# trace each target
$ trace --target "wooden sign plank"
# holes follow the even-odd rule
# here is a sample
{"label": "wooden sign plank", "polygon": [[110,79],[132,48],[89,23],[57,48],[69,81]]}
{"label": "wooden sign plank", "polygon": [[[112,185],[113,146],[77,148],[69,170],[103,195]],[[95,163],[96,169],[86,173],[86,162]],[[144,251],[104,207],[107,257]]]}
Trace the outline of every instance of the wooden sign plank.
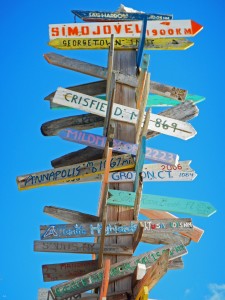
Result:
{"label": "wooden sign plank", "polygon": [[45,206],[44,209],[44,213],[45,213],[53,217],[66,222],[69,223],[74,223],[79,222],[77,223],[88,222],[99,222],[99,217],[92,215],[76,211],[63,208],[61,208],[53,206]]}
{"label": "wooden sign plank", "polygon": [[[106,137],[91,133],[83,131],[70,128],[66,128],[58,132],[58,136],[63,139],[72,142],[78,143],[92,147],[103,149],[105,148],[106,141]],[[177,154],[172,153],[147,147],[146,150],[145,158],[152,161],[155,161],[172,165],[177,165],[179,158]],[[138,148],[138,144],[134,144],[119,140],[113,138],[113,150],[117,152],[128,153],[136,156]]]}
{"label": "wooden sign plank", "polygon": [[[107,102],[98,98],[75,92],[62,88],[58,88],[56,93],[53,99],[53,103],[55,103],[71,107],[89,112],[105,117],[106,113],[107,106]],[[191,124],[165,117],[161,115],[151,114],[148,129],[176,137],[186,140],[194,136],[197,133],[191,125]],[[118,104],[113,104],[112,120],[127,122],[132,124],[136,124],[138,116],[139,110]]]}
{"label": "wooden sign plank", "polygon": [[[77,37],[75,38],[57,38],[52,40],[48,42],[48,45],[54,48],[62,50],[101,50],[108,49],[110,42],[110,38],[84,38]],[[159,38],[155,39],[151,38],[146,38],[144,42],[144,50],[185,50],[193,46],[194,44],[193,42],[188,40],[184,38],[178,38]],[[140,42],[140,38],[115,37],[114,44],[115,50],[127,50],[138,49]]]}
{"label": "wooden sign plank", "polygon": [[[147,268],[151,266],[162,254],[169,246],[170,249],[169,260],[182,256],[187,253],[186,248],[181,244],[175,244],[168,246],[159,248],[148,252],[138,256],[130,258],[112,265],[110,271],[110,282],[117,280],[125,276],[129,275],[133,273],[136,267],[137,263],[141,263],[145,264]],[[78,279],[74,279],[58,285],[51,287],[51,289],[56,299],[57,300],[61,300],[66,298],[95,288],[100,286],[102,281],[103,275],[103,269],[92,272],[87,275],[82,276]]]}
{"label": "wooden sign plank", "polygon": [[[171,232],[188,231],[193,229],[192,222],[190,218],[181,218],[183,219],[171,220],[165,220],[131,221],[120,221],[108,222],[105,229],[105,236],[118,235],[133,235],[136,231],[139,224],[140,223],[144,225],[144,233],[153,232]],[[102,232],[102,222],[95,222],[89,223],[84,223],[65,224],[47,225],[40,225],[40,236],[42,240],[54,239],[71,238],[88,237],[92,237],[101,236]]]}
{"label": "wooden sign plank", "polygon": [[62,280],[69,280],[86,274],[90,272],[95,271],[98,269],[98,264],[96,260],[90,260],[88,261],[84,261],[70,262],[55,264],[50,264],[42,265],[42,267],[43,281],[46,282]]}
{"label": "wooden sign plank", "polygon": [[[173,166],[161,164],[144,164],[143,169],[141,173],[142,180],[145,182],[161,182],[166,181],[164,182],[183,181],[193,181],[197,175],[194,170],[189,167],[190,161],[180,161],[178,166]],[[121,171],[119,172],[111,172],[109,175],[109,183],[134,182],[136,177],[136,171]],[[85,178],[80,178],[67,181],[67,184],[87,183],[90,182],[98,182],[102,180],[102,175],[100,174],[98,175],[92,176]]]}
{"label": "wooden sign plank", "polygon": [[63,129],[69,128],[73,128],[77,130],[83,130],[92,129],[98,127],[103,127],[104,122],[104,118],[96,115],[90,114],[85,114],[81,115],[74,116],[68,117],[66,117],[50,121],[43,123],[41,127],[41,131],[44,136],[48,136],[57,135],[57,133]]}
{"label": "wooden sign plank", "polygon": [[[19,190],[23,190],[37,187],[54,185],[60,183],[65,182],[72,179],[82,177],[86,177],[91,176],[95,174],[103,174],[105,167],[105,159],[100,159],[102,160],[90,161],[79,164],[73,165],[66,167],[58,168],[50,170],[19,176],[17,178],[17,182]],[[127,155],[114,156],[111,160],[110,166],[110,170],[119,169],[127,169],[134,167],[134,161],[131,156],[126,154]]]}
{"label": "wooden sign plank", "polygon": [[[99,253],[100,245],[96,243],[92,243],[72,242],[68,242],[46,241],[34,241],[34,251],[37,252],[44,252],[65,253],[90,254],[97,254]],[[110,245],[105,245],[104,248],[104,254],[111,255],[132,255],[133,253],[133,249],[125,245],[119,245],[114,244]]]}
{"label": "wooden sign plank", "polygon": [[161,232],[156,233],[152,232],[151,234],[145,233],[144,232],[141,238],[141,241],[145,243],[154,244],[164,244],[166,245],[174,243],[182,242],[185,246],[189,245],[191,240],[189,237],[183,236],[177,233]]}
{"label": "wooden sign plank", "polygon": [[142,13],[134,12],[136,13],[128,12],[124,12],[118,11],[120,12],[98,11],[91,11],[85,10],[87,11],[81,10],[72,10],[73,14],[81,19],[86,22],[95,22],[102,21],[106,22],[113,21],[129,21],[142,20],[143,16],[146,16],[148,20],[169,20],[173,19],[173,15],[172,14],[168,14],[148,13]]}
{"label": "wooden sign plank", "polygon": [[[75,71],[106,80],[108,71],[107,68],[92,64],[71,58],[67,57],[54,53],[49,53],[44,55],[44,57],[48,63],[61,67]],[[150,92],[156,94],[166,97],[179,100],[184,100],[186,96],[187,91],[183,89],[151,81]],[[113,71],[116,76],[116,82],[131,86],[136,88],[138,85],[138,81],[136,77],[129,75],[125,75],[122,73],[117,71]]]}
{"label": "wooden sign plank", "polygon": [[143,278],[139,281],[137,283],[134,287],[133,290],[133,294],[135,298],[135,299],[139,299],[141,295],[143,287],[146,286],[148,291],[152,289],[157,282],[165,275],[168,269],[169,259],[169,250],[168,248],[161,256],[147,271]]}
{"label": "wooden sign plank", "polygon": [[102,284],[100,289],[99,300],[106,300],[107,292],[108,292],[109,278],[110,266],[111,262],[110,264],[110,259],[106,259],[104,263],[103,273],[103,277]]}
{"label": "wooden sign plank", "polygon": [[147,16],[145,15],[143,15],[142,22],[142,26],[141,30],[139,43],[137,51],[137,55],[136,62],[137,68],[139,68],[141,64],[141,61],[144,48],[146,34],[147,22]]}
{"label": "wooden sign plank", "polygon": [[[160,218],[163,219],[167,219],[171,218],[173,219],[177,219],[177,217],[170,213],[169,212],[153,210],[141,209],[140,212],[145,216],[151,219],[156,219]],[[194,226],[192,232],[186,232],[188,233],[180,232],[180,234],[181,234],[192,239],[193,241],[198,242],[199,242],[204,232],[205,231],[201,229],[195,226]]]}
{"label": "wooden sign plank", "polygon": [[[216,212],[215,208],[208,202],[178,198],[164,196],[144,194],[142,196],[141,208],[144,209],[158,210],[182,213],[198,216],[207,217],[211,216],[212,214]],[[130,206],[133,207],[134,205],[135,193],[116,190],[111,190],[110,188],[109,193],[110,196],[107,202],[109,206],[110,205]]]}
{"label": "wooden sign plank", "polygon": [[[140,37],[142,21],[136,21],[128,22],[124,22],[111,22],[79,23],[55,24],[49,24],[49,39],[53,40],[56,38],[68,38],[73,37],[82,36],[86,38],[93,38],[97,37],[102,38],[107,37],[109,38],[112,34],[116,37]],[[194,21],[190,20],[170,20],[168,21],[148,21],[146,28],[146,37],[151,38],[192,37],[199,33],[204,27]]]}

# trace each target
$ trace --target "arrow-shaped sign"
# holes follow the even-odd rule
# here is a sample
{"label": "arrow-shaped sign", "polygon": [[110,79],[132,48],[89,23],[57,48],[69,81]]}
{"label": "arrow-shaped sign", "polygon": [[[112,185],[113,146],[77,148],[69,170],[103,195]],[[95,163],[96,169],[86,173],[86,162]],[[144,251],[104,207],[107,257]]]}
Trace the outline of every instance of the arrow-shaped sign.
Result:
{"label": "arrow-shaped sign", "polygon": [[[107,102],[101,99],[76,92],[62,88],[58,88],[53,99],[53,103],[55,103],[89,112],[105,117],[107,108]],[[176,137],[186,140],[194,136],[197,133],[191,125],[191,124],[165,117],[161,115],[151,114],[148,129]],[[136,124],[138,117],[139,110],[118,104],[113,104],[112,118],[113,120],[122,121],[134,124]]]}
{"label": "arrow-shaped sign", "polygon": [[[107,138],[106,137],[83,131],[68,128],[58,132],[58,136],[65,140],[78,143],[89,146],[101,149],[105,148]],[[172,165],[176,165],[179,158],[177,154],[170,153],[165,151],[146,147],[146,153],[145,158],[154,161],[165,163]],[[113,142],[113,149],[114,151],[136,155],[138,149],[138,145],[126,142],[120,140],[114,139]]]}
{"label": "arrow-shaped sign", "polygon": [[[53,40],[56,38],[73,38],[81,36],[85,38],[106,38],[111,36],[112,33],[116,37],[126,37],[137,38],[140,36],[142,23],[141,21],[125,22],[106,22],[84,23],[53,24],[49,24],[49,39]],[[190,37],[194,36],[202,30],[204,27],[192,20],[170,20],[165,22],[159,21],[148,21],[146,29],[146,38],[153,38]]]}
{"label": "arrow-shaped sign", "polygon": [[[208,217],[217,211],[210,203],[206,202],[199,201],[180,198],[176,198],[164,196],[144,194],[142,196],[141,208],[144,209],[158,210],[174,212],[179,213],[183,213],[197,216]],[[136,193],[109,189],[109,194],[110,196],[107,201],[108,205],[116,205],[134,207],[135,194]]]}
{"label": "arrow-shaped sign", "polygon": [[[56,185],[67,181],[72,179],[91,176],[98,174],[104,174],[106,159],[101,159],[99,160],[88,161],[78,164],[68,166],[35,173],[28,174],[17,177],[17,182],[19,190],[23,190],[37,187],[44,186]],[[130,155],[126,154],[112,157],[110,164],[110,170],[117,169],[127,169],[134,167],[134,160]]]}

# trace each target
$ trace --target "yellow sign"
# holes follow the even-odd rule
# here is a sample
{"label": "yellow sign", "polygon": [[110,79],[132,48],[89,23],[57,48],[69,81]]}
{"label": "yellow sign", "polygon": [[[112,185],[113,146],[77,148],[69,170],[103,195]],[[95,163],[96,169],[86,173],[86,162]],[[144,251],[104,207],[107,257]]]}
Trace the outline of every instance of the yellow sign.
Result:
{"label": "yellow sign", "polygon": [[[58,49],[65,50],[82,50],[87,49],[91,50],[98,49],[108,49],[110,45],[110,38],[101,38],[95,37],[97,38],[58,38],[51,40],[48,44],[53,47]],[[153,39],[145,38],[145,44],[144,49],[153,50],[185,50],[194,45],[194,43],[184,38],[161,38]],[[122,49],[126,50],[131,49],[137,49],[139,42],[140,38],[134,38],[120,37],[118,38],[114,38],[114,48],[122,50]]]}
{"label": "yellow sign", "polygon": [[148,297],[149,291],[147,286],[144,286],[138,294],[136,298],[134,299],[137,300],[148,300]]}

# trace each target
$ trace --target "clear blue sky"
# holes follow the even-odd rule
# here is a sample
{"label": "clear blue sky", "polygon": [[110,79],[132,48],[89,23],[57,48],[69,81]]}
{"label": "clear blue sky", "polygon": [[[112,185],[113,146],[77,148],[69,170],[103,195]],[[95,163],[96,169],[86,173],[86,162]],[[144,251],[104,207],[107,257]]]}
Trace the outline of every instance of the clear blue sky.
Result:
{"label": "clear blue sky", "polygon": [[[41,264],[90,259],[89,255],[69,255],[49,253],[33,253],[33,241],[39,239],[39,225],[59,223],[56,219],[44,215],[42,211],[45,205],[53,205],[95,214],[99,195],[100,184],[48,187],[19,192],[16,185],[16,176],[51,168],[50,161],[54,158],[83,147],[61,140],[56,137],[43,137],[40,131],[40,125],[46,121],[73,114],[71,112],[50,110],[48,102],[43,98],[59,86],[64,87],[88,82],[95,79],[84,75],[49,65],[43,58],[43,53],[54,52],[104,66],[107,62],[107,51],[58,51],[48,46],[48,24],[73,22],[72,9],[108,10],[113,11],[119,7],[121,1],[92,1],[86,0],[70,1],[30,1],[5,1],[1,8],[1,90],[2,94],[1,125],[1,215],[0,222],[2,230],[0,253],[0,300],[32,300],[37,298],[38,288],[52,286],[42,282]],[[224,122],[224,73],[225,65],[224,52],[225,46],[224,23],[225,4],[222,0],[206,1],[185,1],[181,0],[167,1],[141,1],[127,0],[123,5],[147,12],[172,13],[175,19],[192,19],[204,26],[203,31],[193,38],[195,45],[187,51],[151,51],[150,71],[152,80],[184,88],[191,93],[206,96],[206,101],[199,104],[200,115],[190,122],[199,133],[192,139],[185,142],[172,137],[161,136],[148,141],[147,145],[179,154],[181,160],[192,160],[192,166],[199,175],[194,182],[145,183],[143,192],[193,199],[210,202],[217,208],[217,213],[209,218],[193,217],[194,224],[204,229],[205,233],[199,243],[192,242],[188,249],[189,253],[184,258],[185,269],[178,271],[170,271],[151,292],[150,297],[160,300],[225,300],[224,215],[224,171],[225,167],[224,152],[225,127]],[[153,246],[144,244],[138,248],[137,254],[149,250]]]}

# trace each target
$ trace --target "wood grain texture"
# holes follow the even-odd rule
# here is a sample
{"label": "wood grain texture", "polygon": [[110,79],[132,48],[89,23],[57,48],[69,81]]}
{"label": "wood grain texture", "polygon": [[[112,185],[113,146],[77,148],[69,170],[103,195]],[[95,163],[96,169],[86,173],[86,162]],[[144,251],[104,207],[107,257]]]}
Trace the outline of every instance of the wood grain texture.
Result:
{"label": "wood grain texture", "polygon": [[65,117],[43,123],[41,127],[41,131],[44,136],[52,136],[57,135],[58,132],[62,130],[62,129],[71,128],[78,130],[85,130],[94,128],[99,127],[103,127],[104,122],[104,118],[96,115],[90,114],[84,114],[82,115],[78,115],[69,117]]}
{"label": "wood grain texture", "polygon": [[177,234],[166,232],[156,233],[152,232],[151,234],[143,233],[141,240],[143,242],[151,244],[169,244],[181,242],[186,246],[190,244],[191,238]]}
{"label": "wood grain texture", "polygon": [[[48,63],[61,67],[85,74],[107,80],[107,68],[85,62],[67,57],[54,53],[49,53],[44,55],[44,57]],[[177,100],[185,100],[186,94],[187,96],[187,91],[183,89],[151,81],[150,92],[166,97],[171,98]],[[127,85],[133,87],[137,88],[137,79],[135,76],[135,72],[129,74],[124,70],[120,69],[119,71],[116,65],[116,58],[115,61],[114,70],[116,77],[116,82]],[[124,57],[127,56],[128,51],[124,51]],[[135,68],[132,61],[132,66],[133,72]],[[130,53],[135,51],[131,49]],[[136,64],[136,57],[134,61]]]}

